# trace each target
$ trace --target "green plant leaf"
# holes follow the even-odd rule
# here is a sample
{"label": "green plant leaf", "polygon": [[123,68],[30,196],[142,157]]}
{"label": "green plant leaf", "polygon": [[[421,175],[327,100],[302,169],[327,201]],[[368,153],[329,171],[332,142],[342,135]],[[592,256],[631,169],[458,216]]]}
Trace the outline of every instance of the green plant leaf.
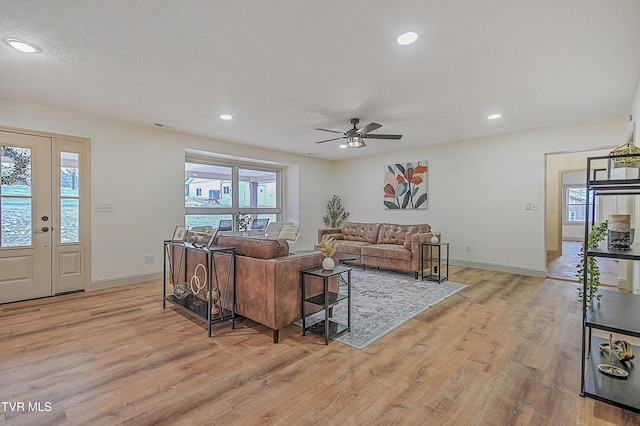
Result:
{"label": "green plant leaf", "polygon": [[428,194],[426,192],[420,196],[417,200],[414,208],[418,208],[419,207],[427,201]]}
{"label": "green plant leaf", "polygon": [[388,201],[384,201],[384,205],[389,209],[399,209],[399,206],[392,202]]}
{"label": "green plant leaf", "polygon": [[402,209],[406,209],[409,203],[410,199],[410,192],[407,192],[404,197],[402,205]]}

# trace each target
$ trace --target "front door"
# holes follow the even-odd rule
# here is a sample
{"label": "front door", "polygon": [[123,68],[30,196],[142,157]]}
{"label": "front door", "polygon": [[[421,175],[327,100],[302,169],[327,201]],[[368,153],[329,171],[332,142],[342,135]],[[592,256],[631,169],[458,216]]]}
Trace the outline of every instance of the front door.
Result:
{"label": "front door", "polygon": [[52,272],[53,227],[52,204],[52,138],[0,131],[1,163],[0,218],[0,303],[53,295]]}

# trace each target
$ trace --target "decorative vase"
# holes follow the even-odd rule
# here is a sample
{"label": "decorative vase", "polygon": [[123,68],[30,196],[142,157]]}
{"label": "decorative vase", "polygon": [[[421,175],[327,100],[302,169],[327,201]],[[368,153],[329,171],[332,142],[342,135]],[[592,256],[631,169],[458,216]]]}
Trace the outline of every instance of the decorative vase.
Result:
{"label": "decorative vase", "polygon": [[438,237],[434,235],[434,236],[431,237],[431,242],[433,243],[437,243],[439,242],[439,238]]}
{"label": "decorative vase", "polygon": [[247,237],[248,236],[248,232],[245,230],[244,230],[242,235],[243,237]]}
{"label": "decorative vase", "polygon": [[333,270],[335,266],[335,262],[334,262],[333,258],[329,257],[325,257],[322,263],[322,266],[324,270]]}

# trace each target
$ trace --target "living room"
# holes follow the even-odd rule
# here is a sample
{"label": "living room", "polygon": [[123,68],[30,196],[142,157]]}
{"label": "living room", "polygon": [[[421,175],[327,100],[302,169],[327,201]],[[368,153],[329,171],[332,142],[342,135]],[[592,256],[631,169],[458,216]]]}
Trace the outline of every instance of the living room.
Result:
{"label": "living room", "polygon": [[[404,148],[409,136],[386,152],[366,151],[370,147],[386,141],[372,141],[357,153],[336,159],[282,150],[273,134],[271,148],[250,145],[150,124],[157,120],[170,122],[170,117],[147,116],[147,124],[84,111],[80,102],[78,108],[58,106],[55,95],[64,100],[64,89],[46,98],[30,92],[23,99],[8,88],[19,72],[29,68],[28,63],[0,76],[0,126],[3,131],[27,130],[36,133],[74,136],[90,140],[90,198],[89,273],[83,289],[90,295],[100,289],[121,289],[130,296],[138,290],[147,295],[138,285],[159,280],[162,276],[163,240],[170,238],[175,226],[184,222],[184,178],[185,152],[196,152],[227,159],[276,165],[284,169],[284,201],[282,219],[299,223],[302,237],[297,247],[312,250],[329,198],[338,193],[353,222],[426,223],[441,228],[444,240],[451,244],[451,261],[458,281],[462,282],[472,274],[467,268],[482,277],[485,272],[510,274],[510,280],[498,281],[511,288],[511,281],[525,285],[532,278],[542,282],[546,275],[546,159],[549,154],[609,149],[625,143],[629,129],[629,115],[635,123],[640,115],[640,94],[638,62],[636,57],[628,59],[629,67],[636,72],[634,84],[622,98],[626,105],[611,115],[594,108],[583,115],[589,119],[559,122],[503,133],[495,122],[482,135],[432,143],[428,132],[413,135],[413,140],[424,137],[426,143]],[[424,210],[385,210],[382,206],[383,167],[388,164],[425,160],[428,166],[428,207]],[[260,350],[271,353],[288,350],[315,353],[318,349],[296,349],[300,337],[292,338],[280,348],[271,346],[268,335]],[[348,121],[356,112],[337,108],[345,116],[333,117],[335,128],[348,125]],[[132,80],[112,90],[127,92],[144,83],[144,78]],[[371,116],[373,108],[361,114],[363,120],[385,122],[386,117]],[[113,205],[115,212],[96,212],[94,206],[101,203]],[[189,331],[189,343],[206,338],[202,333]],[[575,373],[573,393],[577,399],[579,373]],[[134,104],[118,105],[126,112],[138,109]],[[592,400],[585,411],[597,417]],[[568,336],[574,347],[579,350],[578,337]],[[306,150],[312,151],[316,139],[309,138]],[[526,203],[537,203],[538,210],[525,209]],[[145,255],[154,255],[155,263],[145,263]],[[402,132],[402,124],[388,122],[390,126]],[[2,45],[2,61],[10,61]],[[321,119],[315,126],[329,127]]]}

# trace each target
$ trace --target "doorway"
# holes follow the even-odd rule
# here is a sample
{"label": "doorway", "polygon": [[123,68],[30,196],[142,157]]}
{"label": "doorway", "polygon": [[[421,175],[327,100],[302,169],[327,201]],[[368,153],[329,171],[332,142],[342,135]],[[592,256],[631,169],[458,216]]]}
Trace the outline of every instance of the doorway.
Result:
{"label": "doorway", "polygon": [[[579,282],[576,274],[580,248],[584,238],[584,203],[587,193],[583,190],[586,185],[586,165],[588,157],[607,155],[612,148],[606,148],[601,150],[567,153],[546,154],[546,206],[545,210],[547,277],[566,281]],[[603,285],[618,286],[619,266],[617,259],[599,258],[597,260],[601,275],[600,280]],[[615,211],[615,200],[611,197],[602,197],[597,208],[597,222]]]}
{"label": "doorway", "polygon": [[50,296],[60,293],[87,289],[90,278],[88,237],[90,226],[89,207],[88,140],[55,135],[0,129],[0,145],[2,180],[0,190],[0,303]]}

